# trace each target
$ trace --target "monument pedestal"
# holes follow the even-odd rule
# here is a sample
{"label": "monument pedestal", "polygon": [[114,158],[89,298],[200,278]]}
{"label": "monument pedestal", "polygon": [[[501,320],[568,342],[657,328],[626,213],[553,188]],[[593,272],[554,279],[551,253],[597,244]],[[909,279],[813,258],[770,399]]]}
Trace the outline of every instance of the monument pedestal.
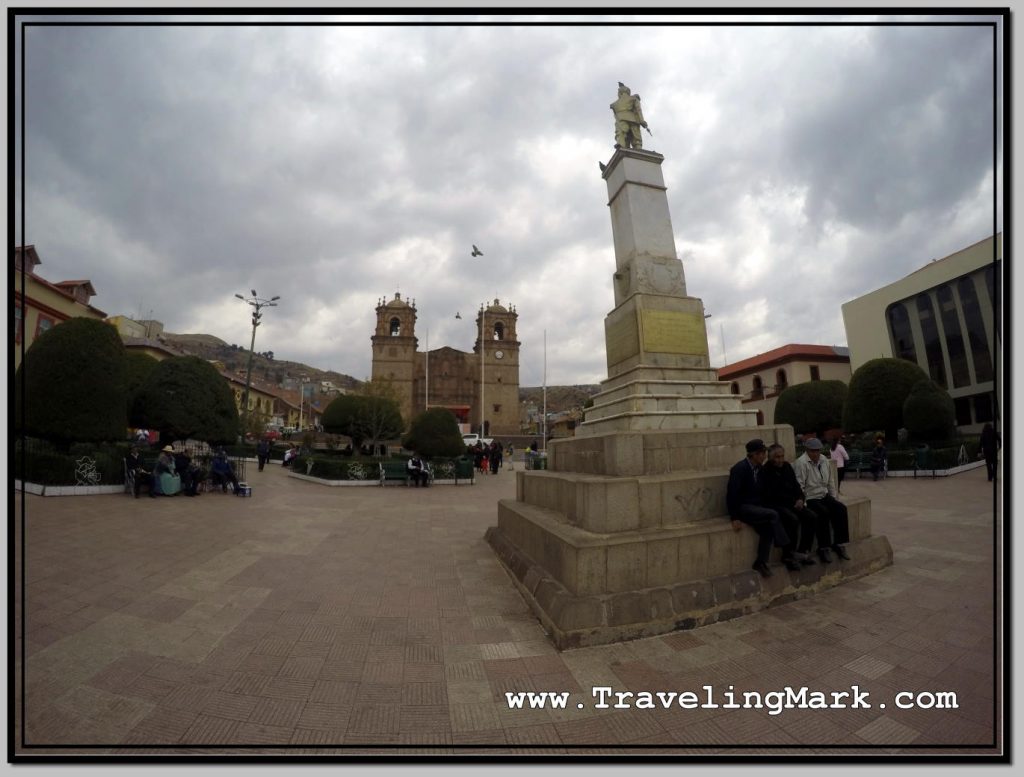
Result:
{"label": "monument pedestal", "polygon": [[517,499],[498,502],[498,522],[485,536],[559,649],[622,640],[707,624],[804,596],[892,564],[892,551],[885,537],[871,537],[870,502],[865,499],[848,501],[851,541],[847,548],[852,559],[762,578],[750,568],[756,555],[757,535],[747,527],[735,532],[726,516],[725,496],[729,468],[745,456],[745,443],[756,436],[794,451],[793,430],[787,426],[757,426],[755,411],[743,409],[742,402],[710,367],[702,301],[686,295],[683,267],[676,254],[661,171],[661,154],[618,148],[605,169],[616,254],[615,307],[605,320],[608,375],[573,439],[550,442],[547,471],[517,472]]}

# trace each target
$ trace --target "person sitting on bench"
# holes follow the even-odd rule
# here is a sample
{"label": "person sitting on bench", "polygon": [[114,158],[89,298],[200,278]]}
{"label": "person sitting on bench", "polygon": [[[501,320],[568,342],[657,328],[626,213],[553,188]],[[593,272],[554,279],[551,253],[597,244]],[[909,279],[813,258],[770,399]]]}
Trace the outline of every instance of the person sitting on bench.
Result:
{"label": "person sitting on bench", "polygon": [[424,487],[429,487],[429,473],[419,455],[414,453],[407,463],[407,472],[412,479],[415,487],[419,487],[421,482]]}
{"label": "person sitting on bench", "polygon": [[140,488],[144,480],[148,483],[151,473],[144,468],[142,459],[137,446],[132,445],[128,455],[125,460],[126,470],[133,483],[133,491],[135,499],[139,497]]}
{"label": "person sitting on bench", "polygon": [[182,481],[182,492],[186,496],[198,496],[198,490],[199,486],[205,478],[205,474],[199,466],[191,457],[186,449],[184,449],[175,455],[175,467]]}
{"label": "person sitting on bench", "polygon": [[228,459],[224,449],[220,448],[214,456],[211,462],[211,478],[214,486],[221,485],[222,491],[226,491],[227,484],[231,483],[234,493],[238,494],[238,480],[231,463]]}

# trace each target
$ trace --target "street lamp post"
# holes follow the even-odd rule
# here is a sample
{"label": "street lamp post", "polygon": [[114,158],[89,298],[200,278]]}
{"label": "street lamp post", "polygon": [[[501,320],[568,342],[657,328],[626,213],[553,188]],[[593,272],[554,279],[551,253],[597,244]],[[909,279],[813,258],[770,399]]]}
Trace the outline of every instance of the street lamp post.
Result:
{"label": "street lamp post", "polygon": [[484,324],[485,314],[485,305],[481,303],[480,314],[480,346],[481,358],[480,367],[481,371],[480,380],[480,438],[486,437],[485,426],[485,404],[484,367],[485,349],[484,336],[485,328]]}
{"label": "street lamp post", "polygon": [[235,294],[235,296],[245,302],[253,308],[252,317],[252,334],[246,374],[246,384],[242,402],[243,416],[243,439],[249,418],[248,402],[251,384],[251,373],[253,358],[256,329],[260,324],[260,320],[262,316],[261,308],[277,306],[275,302],[281,298],[277,295],[269,299],[259,298],[255,289],[251,289],[251,297],[247,298],[240,294]]}

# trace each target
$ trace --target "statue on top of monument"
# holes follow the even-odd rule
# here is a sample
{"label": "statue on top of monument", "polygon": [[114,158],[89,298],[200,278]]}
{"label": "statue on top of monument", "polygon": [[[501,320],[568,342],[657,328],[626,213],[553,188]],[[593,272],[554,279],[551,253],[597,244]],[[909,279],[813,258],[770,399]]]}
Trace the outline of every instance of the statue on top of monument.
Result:
{"label": "statue on top of monument", "polygon": [[618,85],[618,98],[610,105],[615,117],[615,147],[642,149],[642,143],[641,126],[650,132],[642,113],[639,94],[634,95],[629,88],[620,81]]}

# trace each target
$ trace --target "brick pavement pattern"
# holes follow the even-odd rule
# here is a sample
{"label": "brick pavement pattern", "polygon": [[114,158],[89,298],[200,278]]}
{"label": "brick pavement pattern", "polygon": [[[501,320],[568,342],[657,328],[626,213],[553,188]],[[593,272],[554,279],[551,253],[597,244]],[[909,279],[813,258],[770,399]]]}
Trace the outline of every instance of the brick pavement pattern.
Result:
{"label": "brick pavement pattern", "polygon": [[[482,537],[496,519],[496,500],[514,496],[514,473],[506,470],[463,487],[330,488],[293,479],[278,465],[250,475],[251,499],[213,493],[196,498],[132,499],[123,495],[51,498],[17,495],[15,521],[25,498],[25,626],[22,640],[20,592],[16,600],[17,702],[16,753],[263,753],[287,754],[444,753],[680,753],[999,753],[1000,679],[994,620],[997,602],[995,494],[982,469],[943,479],[848,480],[844,493],[872,498],[875,532],[889,536],[896,555],[893,567],[816,596],[711,626],[627,643],[556,652]],[[726,690],[767,692],[787,686],[829,692],[857,686],[870,693],[871,709],[698,709],[597,709],[590,689],[606,685],[618,691],[697,691],[710,684],[721,706]],[[569,691],[567,709],[508,709],[506,691]],[[892,702],[899,691],[955,691],[957,709],[897,709]],[[26,657],[24,690],[20,681],[22,646]]]}

